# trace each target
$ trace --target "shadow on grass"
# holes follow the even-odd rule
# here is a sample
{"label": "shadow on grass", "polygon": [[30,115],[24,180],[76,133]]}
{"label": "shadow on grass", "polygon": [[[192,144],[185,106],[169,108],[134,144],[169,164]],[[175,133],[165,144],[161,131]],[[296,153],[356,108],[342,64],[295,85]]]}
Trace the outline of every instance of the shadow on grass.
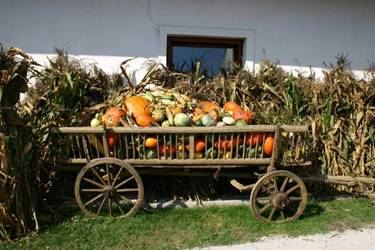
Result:
{"label": "shadow on grass", "polygon": [[303,220],[304,219],[313,217],[318,216],[324,212],[325,211],[323,207],[316,203],[308,203],[304,212],[304,213],[298,218]]}

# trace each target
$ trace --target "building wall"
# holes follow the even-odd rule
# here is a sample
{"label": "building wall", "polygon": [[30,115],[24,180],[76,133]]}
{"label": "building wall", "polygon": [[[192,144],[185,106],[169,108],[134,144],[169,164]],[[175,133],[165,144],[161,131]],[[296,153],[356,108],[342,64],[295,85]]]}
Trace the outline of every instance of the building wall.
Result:
{"label": "building wall", "polygon": [[[251,70],[255,64],[264,59],[277,60],[288,69],[300,68],[305,70],[310,66],[318,68],[323,66],[322,62],[335,62],[335,56],[341,53],[349,55],[354,70],[363,70],[375,61],[375,16],[373,12],[375,8],[375,2],[368,0],[282,0],[162,0],[66,0],[62,1],[40,0],[0,0],[0,41],[5,47],[14,46],[20,47],[40,61],[44,61],[46,56],[54,53],[54,48],[66,48],[70,54],[74,54],[89,62],[94,61],[107,71],[117,70],[120,62],[127,57],[157,58],[161,63],[165,61],[166,34],[190,34],[246,38],[245,58],[247,67]],[[134,68],[139,67],[143,61],[139,59]]]}

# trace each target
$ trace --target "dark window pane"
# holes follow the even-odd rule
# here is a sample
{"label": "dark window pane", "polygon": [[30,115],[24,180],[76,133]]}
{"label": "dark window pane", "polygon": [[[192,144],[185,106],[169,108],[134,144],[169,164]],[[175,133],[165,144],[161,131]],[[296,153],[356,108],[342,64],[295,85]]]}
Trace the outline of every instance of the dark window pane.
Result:
{"label": "dark window pane", "polygon": [[217,48],[193,47],[177,46],[173,46],[173,51],[172,66],[174,70],[185,72],[192,72],[194,69],[197,61],[201,62],[201,70],[206,76],[210,77],[218,74],[223,71],[231,71],[231,66],[234,59],[234,48]]}

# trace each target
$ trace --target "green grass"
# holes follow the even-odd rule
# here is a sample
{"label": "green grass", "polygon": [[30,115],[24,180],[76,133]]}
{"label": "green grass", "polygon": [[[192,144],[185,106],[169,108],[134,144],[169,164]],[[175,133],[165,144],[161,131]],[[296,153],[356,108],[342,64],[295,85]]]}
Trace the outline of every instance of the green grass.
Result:
{"label": "green grass", "polygon": [[190,248],[200,246],[232,244],[256,240],[261,237],[279,234],[293,236],[328,232],[334,230],[342,230],[348,228],[358,228],[366,225],[375,224],[375,212],[374,205],[370,200],[363,198],[325,202],[310,202],[304,215],[294,222],[280,225],[266,224],[256,221],[247,206],[217,207],[186,209],[174,209],[152,210],[152,212],[142,212],[131,218],[124,219],[105,217],[90,219],[79,213],[79,214],[54,227],[49,228],[39,235],[29,238],[24,238],[12,243],[0,244],[0,249],[104,249],[171,249]]}

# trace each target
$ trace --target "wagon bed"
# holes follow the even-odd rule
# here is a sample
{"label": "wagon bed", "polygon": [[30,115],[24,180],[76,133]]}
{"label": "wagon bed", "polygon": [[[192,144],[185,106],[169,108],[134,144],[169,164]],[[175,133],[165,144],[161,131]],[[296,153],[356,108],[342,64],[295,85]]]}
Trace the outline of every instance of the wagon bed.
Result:
{"label": "wagon bed", "polygon": [[[58,134],[56,141],[61,147],[56,159],[56,164],[78,165],[82,166],[77,176],[75,184],[75,194],[77,203],[86,214],[91,216],[102,214],[105,209],[110,215],[116,211],[125,216],[133,215],[140,207],[143,201],[143,184],[137,170],[141,168],[192,169],[212,169],[239,168],[255,166],[265,166],[265,172],[256,183],[245,186],[235,180],[231,181],[232,185],[241,191],[251,191],[250,205],[253,213],[257,219],[269,222],[283,222],[293,220],[299,217],[305,208],[307,200],[307,192],[303,181],[296,175],[291,172],[277,169],[282,166],[309,166],[312,162],[305,160],[308,149],[304,138],[308,130],[307,126],[275,125],[247,125],[245,126],[211,127],[169,127],[165,128],[157,127],[144,128],[124,127],[109,128],[67,127],[53,128],[53,132]],[[158,143],[150,154],[151,150],[144,145],[148,137],[155,138]],[[272,137],[272,152],[265,152],[265,142],[267,137]],[[205,146],[198,152],[195,144],[198,140]]]}

